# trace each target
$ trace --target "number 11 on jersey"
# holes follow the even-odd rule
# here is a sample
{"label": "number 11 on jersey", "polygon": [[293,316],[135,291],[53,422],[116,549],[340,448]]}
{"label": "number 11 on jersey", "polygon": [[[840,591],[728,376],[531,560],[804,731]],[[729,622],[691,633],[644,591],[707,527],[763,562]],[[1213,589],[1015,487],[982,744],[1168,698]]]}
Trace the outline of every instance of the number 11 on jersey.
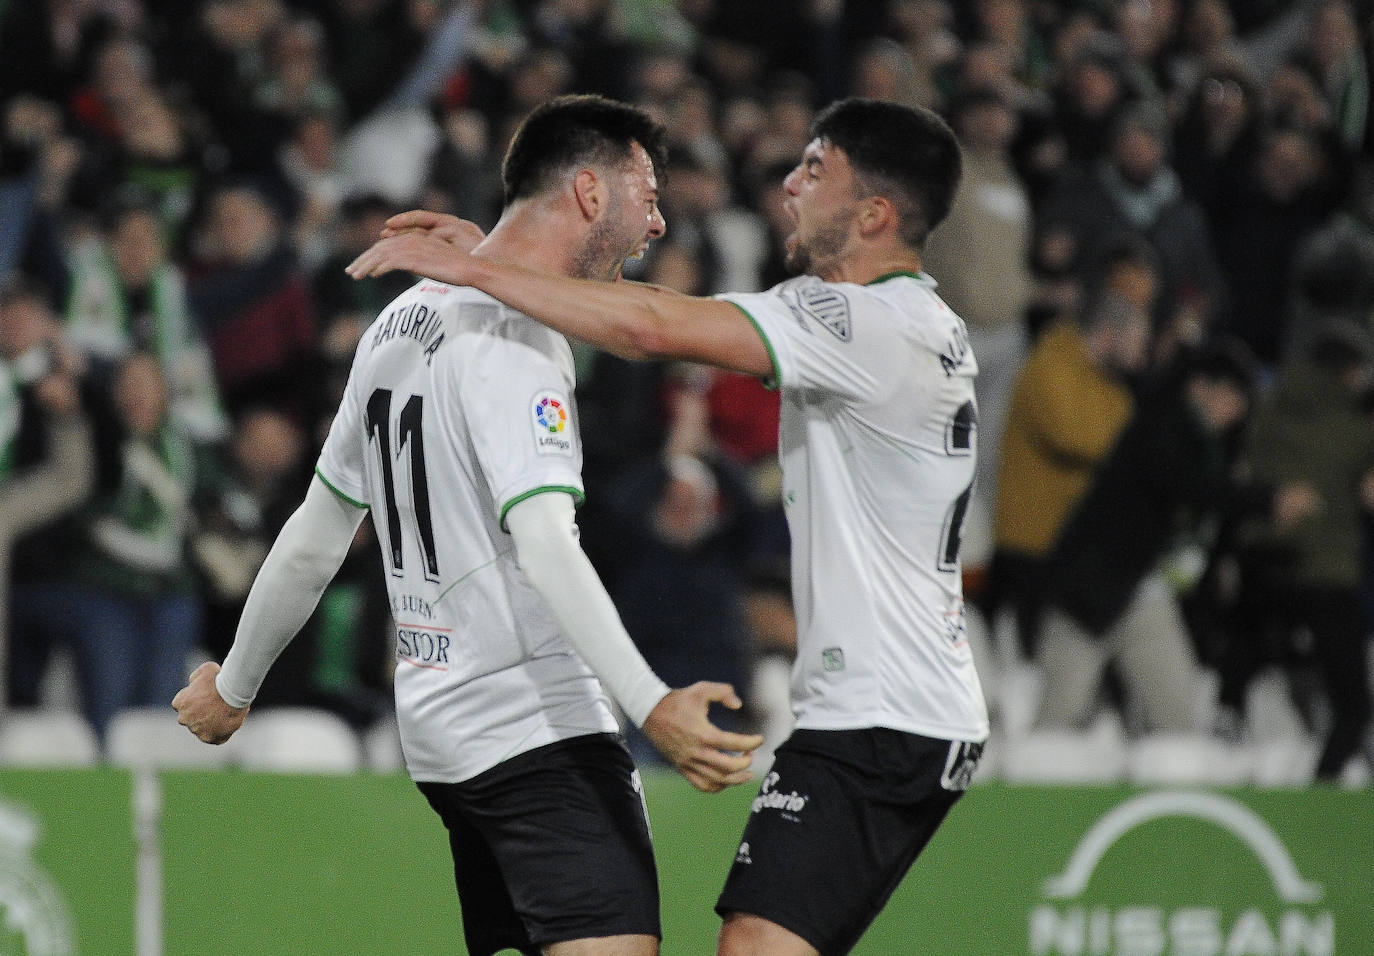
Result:
{"label": "number 11 on jersey", "polygon": [[384,489],[387,540],[392,574],[399,577],[404,575],[404,549],[394,463],[404,461],[409,475],[408,487],[409,497],[407,510],[412,516],[425,579],[436,582],[440,579],[425,464],[422,422],[423,398],[413,394],[405,401],[395,421],[396,450],[393,457],[391,443],[393,428],[391,413],[393,392],[389,389],[376,388],[368,399],[365,425],[370,446],[375,448],[379,456]]}

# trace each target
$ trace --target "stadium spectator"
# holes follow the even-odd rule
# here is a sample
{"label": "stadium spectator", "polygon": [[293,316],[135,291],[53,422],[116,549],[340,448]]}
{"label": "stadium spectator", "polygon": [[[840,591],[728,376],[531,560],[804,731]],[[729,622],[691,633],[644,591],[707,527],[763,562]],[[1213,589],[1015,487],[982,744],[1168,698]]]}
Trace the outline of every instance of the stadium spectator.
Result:
{"label": "stadium spectator", "polygon": [[1291,316],[1290,297],[1296,251],[1335,209],[1330,157],[1312,135],[1297,128],[1277,128],[1264,133],[1239,182],[1236,201],[1213,226],[1213,239],[1231,298],[1220,327],[1243,341],[1271,371],[1279,363]]}
{"label": "stadium spectator", "polygon": [[1067,225],[1078,249],[1083,252],[1124,237],[1139,236],[1148,240],[1158,261],[1161,288],[1154,307],[1154,335],[1158,352],[1166,357],[1177,343],[1197,343],[1210,328],[1217,313],[1226,306],[1226,289],[1208,228],[1200,207],[1184,194],[1178,177],[1168,162],[1169,136],[1166,116],[1154,106],[1140,105],[1127,110],[1117,121],[1109,141],[1108,153],[1092,164],[1069,171],[1045,203],[1043,218]]}
{"label": "stadium spectator", "polygon": [[[443,119],[444,138],[430,160],[425,197],[427,201],[432,197],[440,206],[485,228],[493,224],[500,211],[501,184],[498,171],[499,158],[495,156],[489,119],[481,111],[471,108],[455,108],[445,112]],[[351,261],[351,255],[338,265]],[[373,232],[369,238],[374,238],[379,233]]]}
{"label": "stadium spectator", "polygon": [[1064,143],[1064,161],[1089,168],[1109,152],[1113,134],[1123,112],[1135,99],[1138,92],[1131,88],[1124,74],[1119,45],[1109,34],[1097,30],[1090,35],[1081,48],[1067,53],[1071,58],[1056,75],[1054,124]]}
{"label": "stadium spectator", "polygon": [[276,164],[281,178],[291,191],[295,213],[290,222],[293,246],[303,269],[312,275],[323,271],[324,265],[337,250],[338,239],[342,226],[342,208],[349,191],[347,176],[340,157],[338,124],[332,114],[321,111],[307,113],[294,121],[292,132],[278,150]]}
{"label": "stadium spectator", "polygon": [[[1014,386],[1003,439],[987,609],[992,620],[1003,607],[1015,615],[1021,651],[1029,657],[1034,654],[1050,554],[1069,514],[1092,482],[1099,465],[1112,448],[1134,410],[1133,386],[1148,362],[1149,310],[1155,282],[1149,259],[1133,258],[1123,249],[1107,267],[1099,286],[1080,316],[1058,320],[1039,336]],[[1146,287],[1134,300],[1119,290],[1128,281]]]}
{"label": "stadium spectator", "polygon": [[1259,89],[1248,70],[1240,63],[1224,61],[1205,70],[1186,101],[1174,132],[1173,164],[1185,194],[1202,208],[1210,225],[1217,226],[1240,199],[1237,194],[1247,164],[1259,145],[1262,123]]}
{"label": "stadium spectator", "polygon": [[66,279],[65,244],[69,234],[80,234],[80,227],[67,214],[72,180],[84,156],[77,140],[64,132],[60,109],[52,102],[21,94],[4,103],[0,129],[0,282],[20,273],[35,277],[52,290],[61,290]]}
{"label": "stadium spectator", "polygon": [[1044,678],[1035,724],[1049,728],[1080,728],[1092,717],[1106,667],[1113,663],[1125,686],[1129,728],[1146,731],[1189,732],[1202,727],[1200,667],[1176,594],[1160,566],[1183,532],[1199,532],[1206,520],[1240,507],[1227,452],[1227,437],[1245,423],[1255,383],[1253,359],[1231,342],[1223,342],[1186,357],[1183,365],[1140,401],[1134,414],[1067,519],[1047,562],[1045,610],[1034,657]]}
{"label": "stadium spectator", "polygon": [[117,484],[98,493],[90,503],[83,521],[84,538],[70,562],[72,568],[62,616],[71,627],[86,716],[98,733],[103,733],[111,718],[124,707],[163,705],[183,685],[190,657],[200,646],[204,606],[190,569],[188,548],[193,527],[192,499],[199,470],[195,450],[170,419],[170,391],[157,356],[133,351],[120,362],[113,381],[112,396],[119,431],[116,452]]}
{"label": "stadium spectator", "polygon": [[1295,252],[1291,294],[1292,312],[1283,350],[1285,357],[1301,354],[1316,331],[1333,322],[1354,326],[1369,326],[1374,317],[1374,163],[1366,161],[1358,164],[1346,201],[1341,208],[1308,236]]}
{"label": "stadium spectator", "polygon": [[1361,36],[1354,6],[1347,0],[1322,0],[1311,8],[1307,39],[1300,54],[1310,59],[1313,70],[1320,82],[1320,89],[1330,108],[1336,137],[1346,154],[1368,154],[1370,147],[1369,130],[1371,98],[1369,65],[1365,51],[1368,38]]}
{"label": "stadium spectator", "polygon": [[304,423],[315,415],[320,400],[313,386],[319,381],[320,361],[319,333],[311,289],[281,226],[285,211],[273,203],[264,187],[246,180],[222,184],[210,195],[205,216],[197,231],[197,258],[190,272],[187,296],[208,343],[226,410],[232,415],[255,403],[269,402],[291,411]]}
{"label": "stadium spectator", "polygon": [[72,182],[73,203],[88,210],[103,210],[110,198],[133,192],[150,199],[174,243],[178,241],[211,171],[205,160],[212,144],[210,130],[197,129],[190,116],[178,108],[165,89],[158,85],[150,47],[133,37],[115,36],[99,49],[90,84],[76,91],[69,106],[86,147],[85,160]]}
{"label": "stadium spectator", "polygon": [[[43,625],[51,609],[33,592],[46,586],[41,569],[25,565],[22,551],[15,568],[14,550],[20,539],[43,537],[54,521],[77,510],[93,489],[97,472],[91,420],[82,406],[82,367],[79,353],[63,341],[60,324],[38,289],[17,279],[0,288],[0,671],[4,676],[0,688],[10,705],[32,706],[38,702],[38,690],[58,634]],[[33,624],[11,630],[11,578],[18,578],[15,615]],[[51,548],[54,541],[50,534],[37,548]]]}
{"label": "stadium spectator", "polygon": [[1224,671],[1219,701],[1230,710],[1229,723],[1243,728],[1247,683],[1260,666],[1271,663],[1272,642],[1279,645],[1278,662],[1291,664],[1299,628],[1311,634],[1311,652],[1331,715],[1315,770],[1317,780],[1335,781],[1364,744],[1372,715],[1367,663],[1369,627],[1360,592],[1366,543],[1364,515],[1374,510],[1374,429],[1364,398],[1369,382],[1370,342],[1368,329],[1337,321],[1326,324],[1284,367],[1276,387],[1259,406],[1247,432],[1243,453],[1255,480],[1277,488],[1296,487],[1302,490],[1277,502],[1272,512],[1252,521],[1242,541],[1252,554],[1265,556],[1244,565],[1249,576],[1232,641],[1233,658]]}
{"label": "stadium spectator", "polygon": [[217,383],[206,346],[188,306],[185,277],[167,250],[164,226],[151,204],[117,204],[108,215],[105,229],[72,249],[65,321],[66,335],[96,367],[96,374],[108,380],[114,367],[134,351],[157,355],[170,390],[170,415],[181,432],[197,443],[214,443],[228,436],[228,423],[220,406]]}

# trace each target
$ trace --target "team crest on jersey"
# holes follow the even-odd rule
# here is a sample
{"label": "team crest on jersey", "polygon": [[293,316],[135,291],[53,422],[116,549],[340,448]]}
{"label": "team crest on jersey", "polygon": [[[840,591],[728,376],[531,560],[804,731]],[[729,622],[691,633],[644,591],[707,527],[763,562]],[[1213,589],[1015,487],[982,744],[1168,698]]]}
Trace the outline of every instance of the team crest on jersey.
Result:
{"label": "team crest on jersey", "polygon": [[545,391],[536,395],[532,401],[532,423],[536,449],[541,454],[557,454],[570,455],[572,451],[570,407],[568,399],[559,392]]}
{"label": "team crest on jersey", "polygon": [[796,302],[794,308],[799,314],[820,324],[843,342],[851,341],[851,322],[850,309],[847,297],[833,286],[820,282],[802,284],[795,290]]}

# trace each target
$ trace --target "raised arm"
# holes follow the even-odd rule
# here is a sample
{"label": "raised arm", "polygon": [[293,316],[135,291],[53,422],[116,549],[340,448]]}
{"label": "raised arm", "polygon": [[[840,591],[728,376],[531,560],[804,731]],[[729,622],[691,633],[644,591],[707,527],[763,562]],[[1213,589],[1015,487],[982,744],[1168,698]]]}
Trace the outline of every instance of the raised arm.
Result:
{"label": "raised arm", "polygon": [[410,217],[430,216],[415,223],[439,221],[430,214],[416,212],[393,218],[393,232],[362,253],[346,270],[354,279],[380,275],[399,269],[452,284],[474,286],[561,333],[589,343],[627,359],[686,359],[761,377],[773,375],[772,360],[761,334],[743,312],[725,301],[683,295],[661,287],[629,282],[606,283],[544,273],[513,263],[472,255],[430,230],[411,225]]}

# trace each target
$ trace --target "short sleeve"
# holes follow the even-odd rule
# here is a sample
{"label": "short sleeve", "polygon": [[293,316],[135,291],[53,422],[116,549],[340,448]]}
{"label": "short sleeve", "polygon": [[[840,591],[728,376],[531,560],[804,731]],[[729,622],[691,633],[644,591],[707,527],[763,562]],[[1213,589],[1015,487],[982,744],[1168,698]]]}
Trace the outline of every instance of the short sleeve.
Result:
{"label": "short sleeve", "polygon": [[890,306],[867,293],[863,286],[827,282],[811,277],[786,282],[763,293],[727,293],[718,297],[742,310],[759,330],[773,360],[776,388],[823,391],[858,403],[881,399],[910,361],[910,349],[899,324],[892,319]]}
{"label": "short sleeve", "polygon": [[497,324],[477,339],[465,373],[457,383],[459,397],[466,416],[473,446],[502,524],[510,507],[531,495],[550,490],[567,492],[580,504],[584,497],[581,473],[583,455],[573,394],[574,381],[571,357],[565,339],[521,316]]}

